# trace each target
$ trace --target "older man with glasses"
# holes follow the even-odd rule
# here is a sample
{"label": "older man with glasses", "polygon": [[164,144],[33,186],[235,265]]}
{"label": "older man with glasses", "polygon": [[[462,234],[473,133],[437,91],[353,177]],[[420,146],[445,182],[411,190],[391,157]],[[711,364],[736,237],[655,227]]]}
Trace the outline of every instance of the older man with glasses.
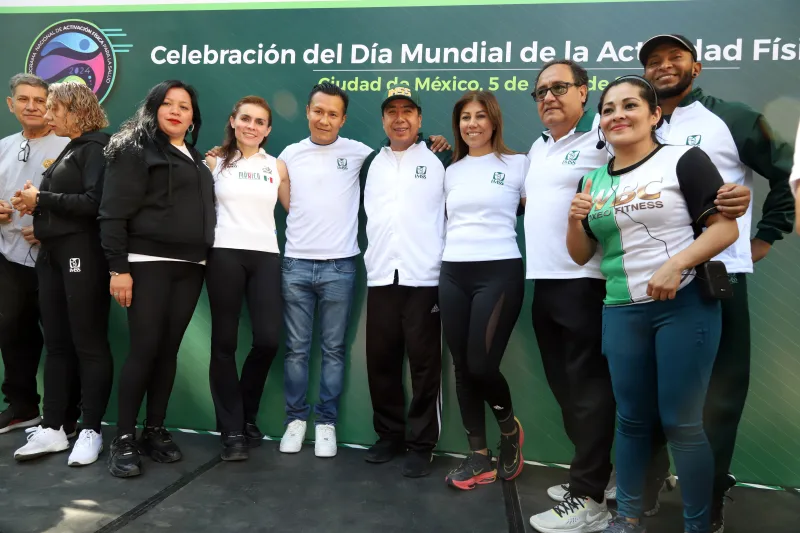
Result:
{"label": "older man with glasses", "polygon": [[[9,201],[29,180],[38,188],[44,171],[57,158],[70,139],[54,135],[44,118],[49,85],[40,78],[27,74],[17,74],[9,80],[11,94],[7,99],[8,107],[22,126],[22,131],[0,140],[0,349],[5,369],[2,392],[9,407],[0,413],[0,434],[38,425],[40,421],[36,377],[44,339],[39,327],[38,284],[34,266],[38,250],[38,242],[33,233],[31,216],[15,214]],[[73,397],[65,431],[72,434],[79,412],[76,406],[78,398]]]}

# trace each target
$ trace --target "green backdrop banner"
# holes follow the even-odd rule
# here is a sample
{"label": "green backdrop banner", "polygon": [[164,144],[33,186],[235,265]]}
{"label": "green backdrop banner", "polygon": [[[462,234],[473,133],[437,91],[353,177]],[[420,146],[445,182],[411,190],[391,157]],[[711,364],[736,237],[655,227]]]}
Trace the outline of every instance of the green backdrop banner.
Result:
{"label": "green backdrop banner", "polygon": [[[272,155],[309,134],[303,108],[311,85],[326,79],[348,88],[352,103],[342,134],[374,145],[383,137],[379,108],[382,90],[405,83],[423,92],[425,131],[453,137],[448,118],[456,98],[468,88],[495,89],[505,114],[507,139],[514,148],[525,152],[542,129],[530,91],[539,66],[548,59],[569,56],[584,64],[590,72],[591,106],[608,80],[627,73],[642,73],[635,54],[640,43],[653,34],[678,31],[697,41],[704,69],[698,83],[714,96],[745,102],[764,113],[778,133],[793,140],[800,114],[800,4],[795,0],[776,0],[762,3],[755,17],[752,2],[741,0],[710,0],[690,2],[532,2],[528,5],[345,8],[289,9],[250,9],[238,3],[236,9],[205,11],[200,5],[186,11],[139,11],[129,6],[105,6],[101,12],[63,13],[17,8],[25,13],[2,14],[0,74],[7,78],[25,68],[47,77],[79,76],[93,86],[108,112],[113,129],[132,113],[149,88],[165,78],[180,78],[198,87],[205,124],[199,146],[202,150],[220,142],[228,111],[239,97],[255,93],[268,99],[274,110],[273,132],[266,148]],[[800,359],[800,282],[795,269],[800,260],[800,240],[794,235],[777,244],[749,281],[752,321],[753,357],[751,386],[732,471],[743,481],[800,487]],[[526,303],[503,363],[520,419],[526,424],[525,458],[547,462],[568,463],[572,453],[557,406],[545,380],[530,320],[531,284],[526,284]],[[210,313],[204,294],[184,339],[167,423],[176,428],[214,429],[215,422],[208,384]],[[349,340],[349,358],[338,432],[340,441],[369,444],[374,438],[365,364],[365,285],[362,265]],[[445,353],[443,430],[439,449],[463,452],[466,444],[456,403],[449,353]],[[272,367],[258,422],[270,435],[283,433],[282,360],[279,356]],[[69,33],[82,34],[86,42],[80,50],[91,55],[91,72],[75,65],[68,52],[42,54]],[[124,312],[114,309],[110,331],[117,370],[126,354],[128,336]],[[319,373],[319,347],[314,343],[309,398],[316,399]],[[238,349],[243,359],[250,342],[249,320],[243,310]],[[767,180],[756,178],[754,218],[759,218]],[[0,117],[0,133],[7,136],[18,129],[10,113]],[[113,394],[106,418],[116,419],[116,398]],[[283,235],[285,215],[278,213],[279,235]],[[519,223],[519,242],[524,247],[523,229]]]}

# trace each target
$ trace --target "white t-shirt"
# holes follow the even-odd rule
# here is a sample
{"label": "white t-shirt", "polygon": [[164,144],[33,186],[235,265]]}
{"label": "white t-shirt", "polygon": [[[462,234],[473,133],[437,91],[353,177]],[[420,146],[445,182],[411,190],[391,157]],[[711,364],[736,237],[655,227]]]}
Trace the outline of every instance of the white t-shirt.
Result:
{"label": "white t-shirt", "polygon": [[570,206],[582,177],[607,163],[610,155],[606,149],[597,150],[599,115],[587,112],[571,132],[556,141],[547,132],[535,141],[529,153],[530,167],[525,183],[527,198],[524,221],[526,249],[526,279],[568,279],[585,278],[604,279],[599,269],[603,251],[599,250],[585,266],[578,266],[571,258],[566,247],[566,239]]}
{"label": "white t-shirt", "polygon": [[525,197],[524,182],[529,163],[525,154],[505,155],[501,158],[493,153],[479,157],[467,156],[446,169],[445,186],[447,221],[446,237],[443,261],[458,262],[499,260],[521,258],[516,236],[516,215],[521,198]]}
{"label": "white t-shirt", "polygon": [[216,200],[217,226],[216,224],[214,247],[250,250],[279,254],[274,213],[280,182],[276,158],[261,150],[249,158],[238,157],[229,167],[222,170],[223,159],[218,158],[213,175]]}
{"label": "white t-shirt", "polygon": [[[70,141],[69,137],[59,137],[52,133],[46,136],[28,141],[29,150],[26,163],[19,159],[28,151],[22,152],[21,147],[26,138],[20,132],[0,139],[0,194],[0,198],[9,203],[16,191],[22,189],[28,179],[38,188],[41,182],[43,173],[57,158]],[[19,212],[14,211],[10,223],[0,225],[0,253],[9,261],[33,268],[38,252],[38,246],[30,246],[21,234],[22,228],[33,224],[33,219],[30,215],[20,216]]]}
{"label": "white t-shirt", "polygon": [[794,153],[793,166],[790,178],[790,189],[796,197],[798,185],[800,185],[800,126],[798,126],[797,136]]}
{"label": "white t-shirt", "polygon": [[396,271],[399,285],[419,287],[438,285],[445,234],[444,166],[435,154],[431,152],[424,142],[419,142],[404,152],[392,152],[390,147],[384,147],[370,163],[364,187],[364,206],[367,217],[366,230],[368,245],[364,256],[368,286],[381,286],[393,284]]}
{"label": "white t-shirt", "polygon": [[358,141],[340,137],[330,145],[317,145],[308,138],[286,147],[278,157],[286,164],[290,181],[290,207],[287,221],[285,257],[314,260],[326,260],[352,257],[360,253],[357,241],[359,203],[360,197],[359,173],[364,160],[373,150]]}

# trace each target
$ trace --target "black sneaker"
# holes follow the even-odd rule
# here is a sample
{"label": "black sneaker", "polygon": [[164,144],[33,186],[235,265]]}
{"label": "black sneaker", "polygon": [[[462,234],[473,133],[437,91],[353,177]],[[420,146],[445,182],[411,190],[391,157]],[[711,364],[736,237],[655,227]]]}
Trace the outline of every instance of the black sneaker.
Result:
{"label": "black sneaker", "polygon": [[371,463],[384,463],[390,461],[395,457],[405,452],[405,444],[401,442],[390,440],[380,439],[366,451],[365,461]]}
{"label": "black sneaker", "polygon": [[724,508],[726,499],[734,500],[728,494],[729,490],[737,483],[735,479],[730,473],[727,477],[727,482],[725,487],[715,488],[712,498],[710,517],[711,522],[710,533],[724,533]]}
{"label": "black sneaker", "polygon": [[241,432],[232,432],[230,433],[223,433],[222,436],[223,449],[220,456],[223,461],[241,461],[249,458],[248,443],[245,434]]}
{"label": "black sneaker", "polygon": [[427,476],[431,473],[431,464],[433,460],[433,454],[429,451],[421,451],[409,450],[406,454],[402,472],[403,477],[416,478]]}
{"label": "black sneaker", "polygon": [[245,424],[245,429],[244,433],[248,446],[252,448],[261,446],[264,436],[255,423],[249,423],[249,422]]}
{"label": "black sneaker", "polygon": [[486,455],[474,452],[467,456],[458,467],[450,471],[446,477],[446,484],[462,490],[472,490],[476,485],[483,484],[488,484],[496,481],[497,473],[491,461],[491,451]]}
{"label": "black sneaker", "polygon": [[657,514],[660,508],[660,504],[659,500],[661,492],[671,492],[677,487],[677,479],[667,471],[662,475],[654,479],[647,480],[645,484],[643,499],[644,516],[651,517]]}
{"label": "black sneaker", "polygon": [[108,469],[112,476],[123,478],[137,476],[141,474],[141,460],[138,446],[137,446],[134,434],[128,434],[115,438],[112,442],[107,462]]}
{"label": "black sneaker", "polygon": [[161,463],[169,463],[178,461],[182,458],[182,454],[179,448],[173,441],[169,432],[163,426],[159,427],[147,427],[146,425],[139,440],[142,451],[150,456],[154,461]]}
{"label": "black sneaker", "polygon": [[506,480],[512,480],[520,474],[523,468],[524,464],[522,453],[522,447],[524,443],[524,432],[519,420],[515,417],[517,428],[517,432],[512,435],[501,435],[500,450],[499,449],[497,472],[500,478]]}
{"label": "black sneaker", "polygon": [[32,416],[16,416],[12,407],[9,407],[0,413],[0,435],[14,430],[34,427],[40,424],[42,420],[38,413]]}

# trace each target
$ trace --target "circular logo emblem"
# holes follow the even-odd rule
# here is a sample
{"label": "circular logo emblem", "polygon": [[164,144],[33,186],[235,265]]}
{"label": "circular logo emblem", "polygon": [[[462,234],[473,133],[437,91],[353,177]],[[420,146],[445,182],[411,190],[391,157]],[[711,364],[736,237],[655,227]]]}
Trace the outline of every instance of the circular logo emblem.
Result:
{"label": "circular logo emblem", "polygon": [[95,25],[86,21],[72,19],[58,22],[45,29],[34,41],[27,55],[25,71],[36,75],[51,83],[69,81],[83,82],[92,89],[100,103],[107,96],[113,84],[117,68],[115,55],[108,37]]}

